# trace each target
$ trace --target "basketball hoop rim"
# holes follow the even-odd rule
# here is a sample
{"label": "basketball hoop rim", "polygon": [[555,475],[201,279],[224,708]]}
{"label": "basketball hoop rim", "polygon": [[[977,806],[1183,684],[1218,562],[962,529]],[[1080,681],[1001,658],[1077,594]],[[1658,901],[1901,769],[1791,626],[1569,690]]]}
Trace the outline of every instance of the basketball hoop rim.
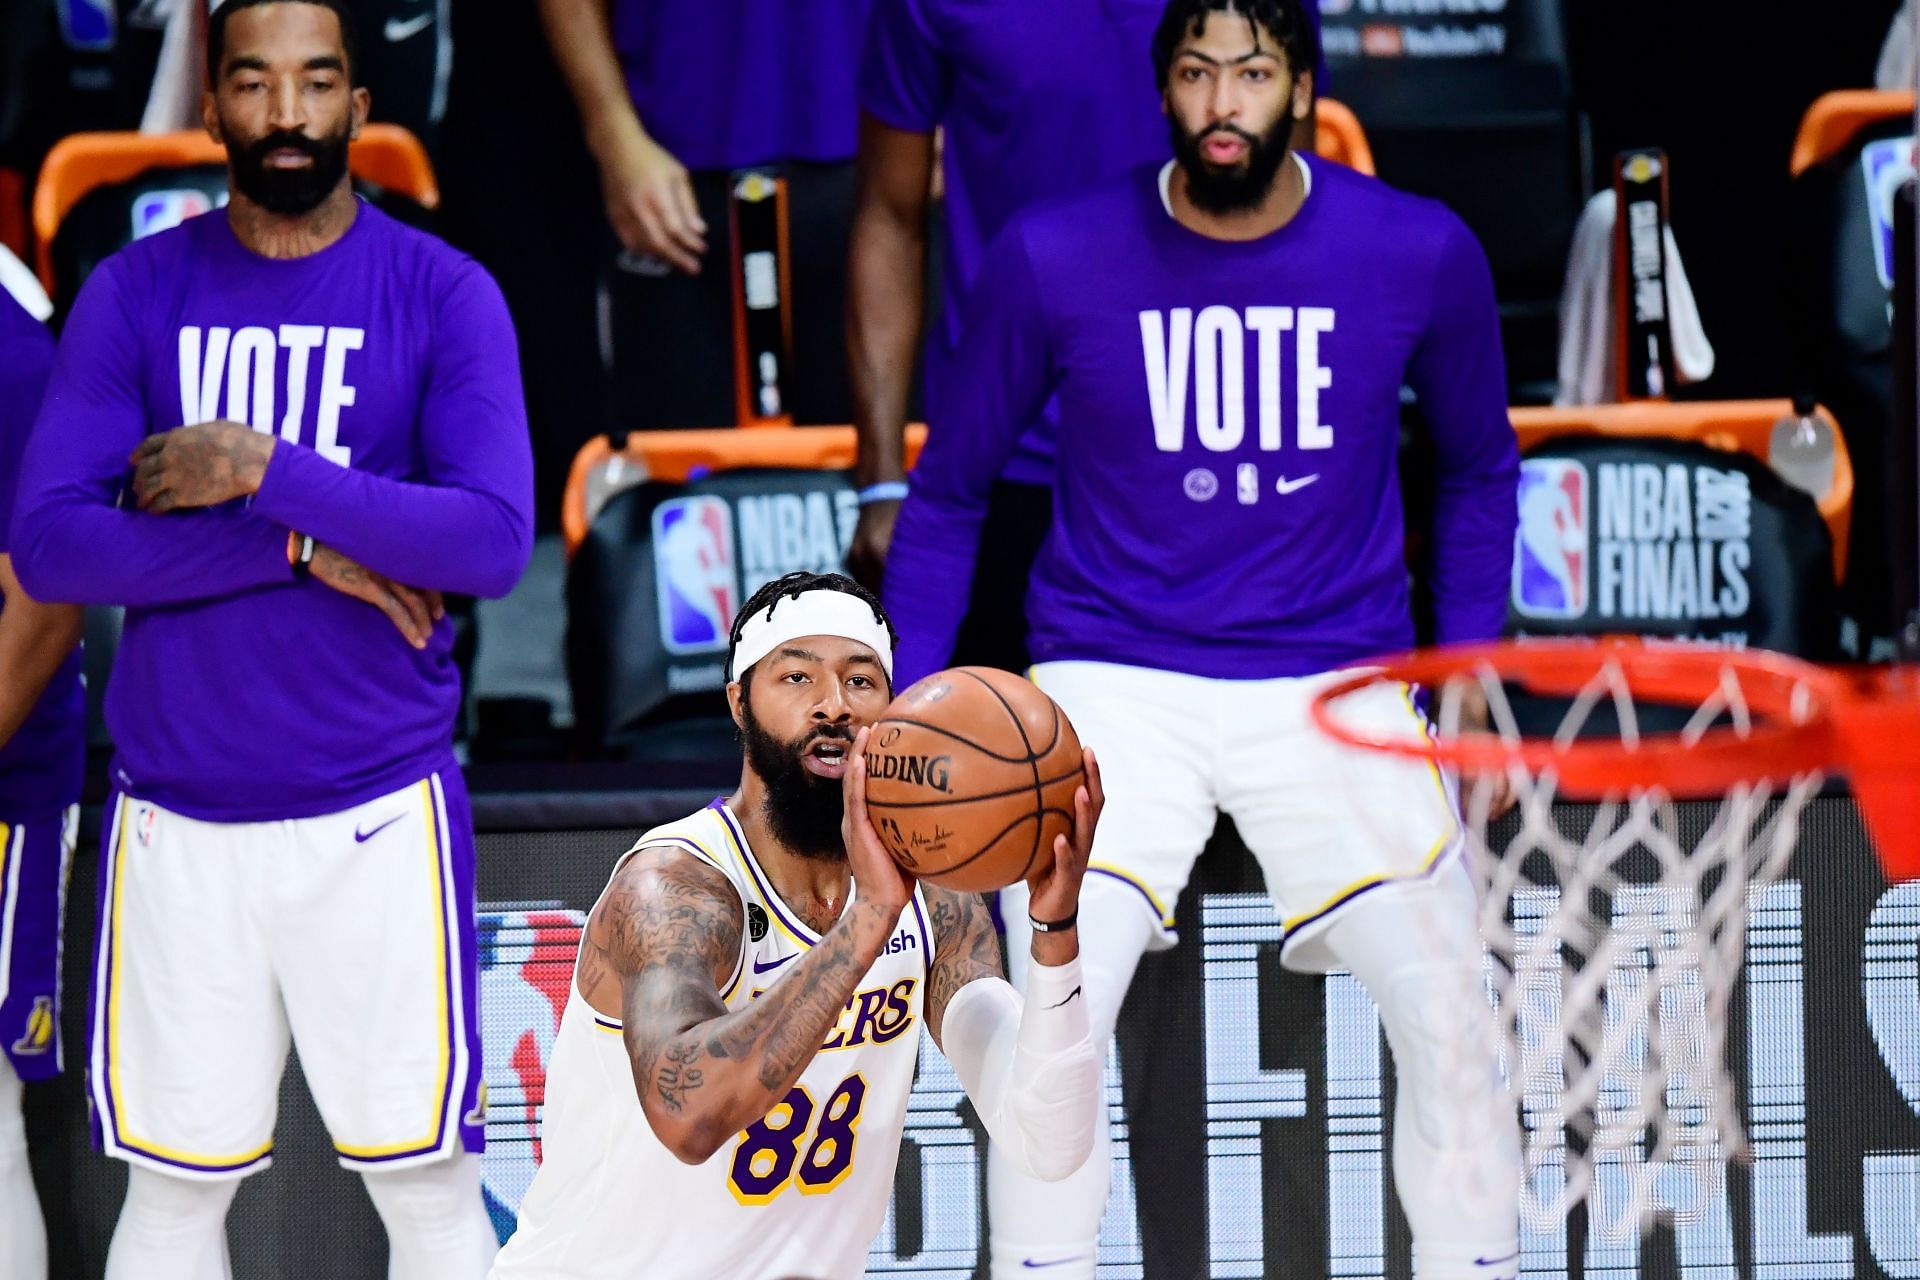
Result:
{"label": "basketball hoop rim", "polygon": [[[1720,798],[1737,786],[1786,780],[1838,767],[1843,761],[1833,724],[1847,700],[1847,682],[1825,668],[1778,653],[1644,643],[1635,637],[1598,640],[1507,641],[1413,651],[1360,663],[1316,693],[1310,713],[1320,731],[1347,746],[1430,761],[1468,774],[1502,773],[1517,766],[1536,776],[1551,771],[1560,793],[1574,800],[1655,788],[1677,798]],[[1740,675],[1740,691],[1754,714],[1750,728],[1713,727],[1691,736],[1676,732],[1646,733],[1633,742],[1581,739],[1563,745],[1546,738],[1504,740],[1493,730],[1466,732],[1445,741],[1426,734],[1417,739],[1358,727],[1341,719],[1335,703],[1361,689],[1384,682],[1437,690],[1451,678],[1497,675],[1534,693],[1571,698],[1598,678],[1609,663],[1619,663],[1628,691],[1699,705],[1715,692],[1730,669]]]}

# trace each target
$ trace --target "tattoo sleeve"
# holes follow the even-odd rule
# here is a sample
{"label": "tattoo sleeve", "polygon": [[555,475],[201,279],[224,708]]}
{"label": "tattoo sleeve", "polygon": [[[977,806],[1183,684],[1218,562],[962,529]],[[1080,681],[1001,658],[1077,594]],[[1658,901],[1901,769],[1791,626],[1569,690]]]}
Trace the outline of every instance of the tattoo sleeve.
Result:
{"label": "tattoo sleeve", "polygon": [[947,1002],[963,987],[979,978],[1004,976],[1000,940],[984,900],[976,894],[962,894],[924,882],[921,887],[930,912],[935,949],[926,1001],[927,1028],[939,1046]]}
{"label": "tattoo sleeve", "polygon": [[608,961],[621,978],[624,1035],[637,1094],[656,1132],[683,1160],[702,1161],[736,1132],[765,1115],[787,1093],[813,1057],[898,921],[859,901],[764,994],[738,1010],[728,1011],[718,989],[739,961],[742,924],[739,896],[721,873],[678,849],[642,849],[617,875],[601,915]]}

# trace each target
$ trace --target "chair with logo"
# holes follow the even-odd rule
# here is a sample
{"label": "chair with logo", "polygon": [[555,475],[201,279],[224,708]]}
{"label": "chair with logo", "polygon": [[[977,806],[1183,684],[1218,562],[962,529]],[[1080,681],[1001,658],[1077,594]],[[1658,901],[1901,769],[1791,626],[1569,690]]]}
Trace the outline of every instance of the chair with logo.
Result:
{"label": "chair with logo", "polygon": [[1815,102],[1804,118],[1792,155],[1792,226],[1790,266],[1799,386],[1832,408],[1864,478],[1855,499],[1848,582],[1842,604],[1870,638],[1891,633],[1887,482],[1894,476],[1895,451],[1887,429],[1892,408],[1891,294],[1895,269],[1894,195],[1914,174],[1914,93],[1852,91],[1827,95]]}
{"label": "chair with logo", "polygon": [[[90,266],[126,243],[224,203],[226,190],[225,151],[201,131],[160,134],[124,132],[72,134],[60,140],[45,157],[34,193],[32,219],[40,279],[54,298],[70,300]],[[350,148],[349,163],[356,181],[425,209],[437,208],[440,197],[432,167],[421,144],[404,128],[389,124],[369,124]],[[87,218],[90,198],[112,188],[111,208],[100,208],[80,236],[66,224]],[[64,273],[55,267],[65,257]]]}
{"label": "chair with logo", "polygon": [[1508,630],[1514,636],[1584,636],[1631,633],[1653,638],[1782,651],[1822,661],[1835,658],[1838,637],[1833,591],[1845,562],[1856,477],[1843,440],[1839,442],[1832,485],[1817,501],[1779,478],[1765,464],[1771,426],[1792,409],[1786,400],[1633,404],[1511,411],[1524,453]]}
{"label": "chair with logo", "polygon": [[[737,759],[732,726],[720,698],[731,621],[740,604],[763,583],[792,570],[839,571],[857,518],[857,498],[848,476],[856,443],[851,426],[768,430],[713,429],[628,434],[617,448],[604,436],[590,441],[576,456],[563,502],[562,526],[569,557],[567,661],[579,753],[635,759]],[[924,440],[924,428],[915,425],[908,434],[909,466]]]}

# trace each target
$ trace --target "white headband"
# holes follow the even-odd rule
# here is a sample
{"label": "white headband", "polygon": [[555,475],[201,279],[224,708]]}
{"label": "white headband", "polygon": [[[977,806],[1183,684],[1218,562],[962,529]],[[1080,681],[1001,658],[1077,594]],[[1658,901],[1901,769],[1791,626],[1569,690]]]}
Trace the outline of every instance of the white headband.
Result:
{"label": "white headband", "polygon": [[804,636],[829,635],[851,640],[873,649],[891,682],[893,670],[892,644],[886,627],[876,616],[872,604],[841,590],[813,589],[794,597],[782,596],[744,622],[734,654],[730,679],[737,681],[745,669],[786,644]]}

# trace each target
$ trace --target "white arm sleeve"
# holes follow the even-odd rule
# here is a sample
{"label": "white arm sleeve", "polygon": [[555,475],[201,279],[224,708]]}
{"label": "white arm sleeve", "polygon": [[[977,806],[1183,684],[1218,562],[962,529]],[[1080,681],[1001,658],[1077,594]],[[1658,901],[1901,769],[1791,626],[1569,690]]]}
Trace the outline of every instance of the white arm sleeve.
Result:
{"label": "white arm sleeve", "polygon": [[1003,978],[979,978],[967,984],[948,1002],[942,1023],[942,1048],[995,1143],[1017,1168],[1042,1181],[1060,1181],[1081,1168],[1093,1146],[1096,1126],[1103,1118],[1101,1102],[1102,1058],[1093,1043],[1078,957],[1063,966],[1030,965],[1026,1000]]}

